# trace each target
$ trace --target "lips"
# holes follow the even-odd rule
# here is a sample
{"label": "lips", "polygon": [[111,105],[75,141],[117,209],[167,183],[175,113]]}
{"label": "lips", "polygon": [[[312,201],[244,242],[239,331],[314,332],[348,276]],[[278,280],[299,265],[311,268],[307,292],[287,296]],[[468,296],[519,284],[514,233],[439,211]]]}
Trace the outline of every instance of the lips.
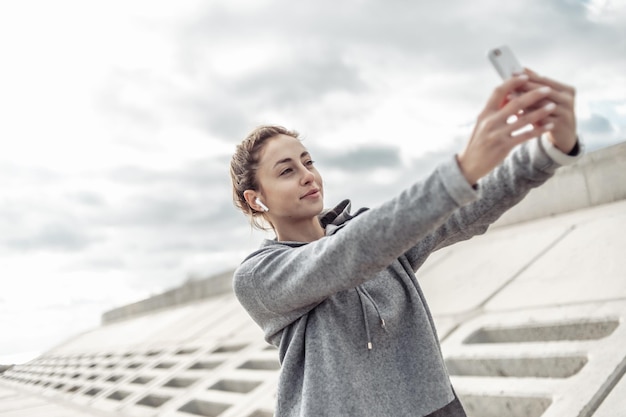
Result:
{"label": "lips", "polygon": [[320,191],[319,189],[315,188],[310,190],[305,194],[301,197],[300,197],[301,199],[318,194]]}

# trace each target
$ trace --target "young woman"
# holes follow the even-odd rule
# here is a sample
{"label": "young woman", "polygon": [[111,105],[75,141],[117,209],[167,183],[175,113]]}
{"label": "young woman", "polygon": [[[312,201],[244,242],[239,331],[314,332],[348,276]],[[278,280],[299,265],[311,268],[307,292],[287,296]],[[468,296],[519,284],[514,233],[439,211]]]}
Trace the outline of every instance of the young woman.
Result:
{"label": "young woman", "polygon": [[[463,152],[440,164],[434,172],[377,208],[350,213],[350,203],[347,199],[331,210],[323,211],[323,181],[311,157],[294,132],[274,125],[257,128],[238,146],[230,165],[235,204],[258,226],[261,219],[273,227],[277,239],[265,241],[258,250],[248,256],[234,273],[234,289],[239,301],[264,331],[268,342],[278,347],[281,367],[275,415],[279,417],[360,416],[466,416],[450,384],[432,318],[414,273],[434,250],[481,233],[506,210],[518,202],[532,188],[544,183],[560,165],[571,163],[581,154],[575,131],[574,89],[528,71],[502,83],[491,95]],[[533,126],[523,133],[511,135],[525,125]],[[511,115],[518,115],[517,122],[507,122]]]}

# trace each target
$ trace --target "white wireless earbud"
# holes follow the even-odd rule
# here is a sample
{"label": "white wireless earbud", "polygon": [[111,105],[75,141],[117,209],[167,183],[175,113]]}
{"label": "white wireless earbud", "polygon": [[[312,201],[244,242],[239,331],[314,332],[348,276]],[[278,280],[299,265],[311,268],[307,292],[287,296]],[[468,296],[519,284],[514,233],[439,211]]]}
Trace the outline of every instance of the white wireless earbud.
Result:
{"label": "white wireless earbud", "polygon": [[269,210],[269,208],[261,202],[259,198],[258,197],[255,199],[255,203],[259,205],[263,210],[263,211],[268,212]]}

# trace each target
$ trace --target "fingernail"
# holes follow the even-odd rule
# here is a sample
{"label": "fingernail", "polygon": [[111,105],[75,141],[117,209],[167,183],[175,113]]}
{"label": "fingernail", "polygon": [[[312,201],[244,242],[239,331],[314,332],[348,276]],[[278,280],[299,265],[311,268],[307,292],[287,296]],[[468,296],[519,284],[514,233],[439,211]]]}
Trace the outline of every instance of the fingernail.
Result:
{"label": "fingernail", "polygon": [[544,124],[544,129],[547,130],[552,130],[554,127],[554,123],[549,123],[545,125]]}
{"label": "fingernail", "polygon": [[523,73],[518,73],[520,74],[515,74],[516,77],[522,80],[528,80],[529,78],[527,74]]}
{"label": "fingernail", "polygon": [[555,109],[556,108],[556,104],[552,102],[550,102],[544,106],[544,109],[547,111],[551,111]]}
{"label": "fingernail", "polygon": [[548,86],[544,86],[540,88],[537,90],[541,93],[546,94],[550,92],[551,90],[552,89]]}

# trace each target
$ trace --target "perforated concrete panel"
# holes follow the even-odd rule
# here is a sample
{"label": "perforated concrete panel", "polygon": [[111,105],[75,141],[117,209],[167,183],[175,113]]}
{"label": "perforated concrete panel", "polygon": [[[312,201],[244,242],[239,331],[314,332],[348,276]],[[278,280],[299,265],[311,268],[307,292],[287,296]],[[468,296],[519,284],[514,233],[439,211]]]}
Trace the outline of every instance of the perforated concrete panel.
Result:
{"label": "perforated concrete panel", "polygon": [[161,348],[90,353],[45,355],[25,365],[16,367],[5,374],[4,381],[25,385],[45,396],[57,397],[98,410],[118,415],[139,416],[263,416],[272,414],[274,389],[279,367],[277,351],[257,337],[252,337],[202,344],[182,344],[165,348]]}
{"label": "perforated concrete panel", "polygon": [[565,307],[486,314],[467,323],[449,337],[444,344],[445,357],[455,387],[470,417],[490,417],[494,416],[531,417],[591,416],[626,371],[626,301]]}
{"label": "perforated concrete panel", "polygon": [[[279,366],[277,351],[263,341],[262,334],[239,306],[234,296],[230,294],[199,304],[157,314],[163,320],[150,320],[150,327],[145,322],[145,317],[109,325],[83,335],[52,352],[8,371],[2,379],[5,383],[21,386],[50,398],[54,398],[83,406],[98,412],[121,416],[176,416],[180,417],[213,416],[263,417],[272,415]],[[101,344],[110,349],[95,350],[99,345],[92,342],[100,337],[109,342]],[[162,335],[169,332],[169,343],[164,343]]]}

